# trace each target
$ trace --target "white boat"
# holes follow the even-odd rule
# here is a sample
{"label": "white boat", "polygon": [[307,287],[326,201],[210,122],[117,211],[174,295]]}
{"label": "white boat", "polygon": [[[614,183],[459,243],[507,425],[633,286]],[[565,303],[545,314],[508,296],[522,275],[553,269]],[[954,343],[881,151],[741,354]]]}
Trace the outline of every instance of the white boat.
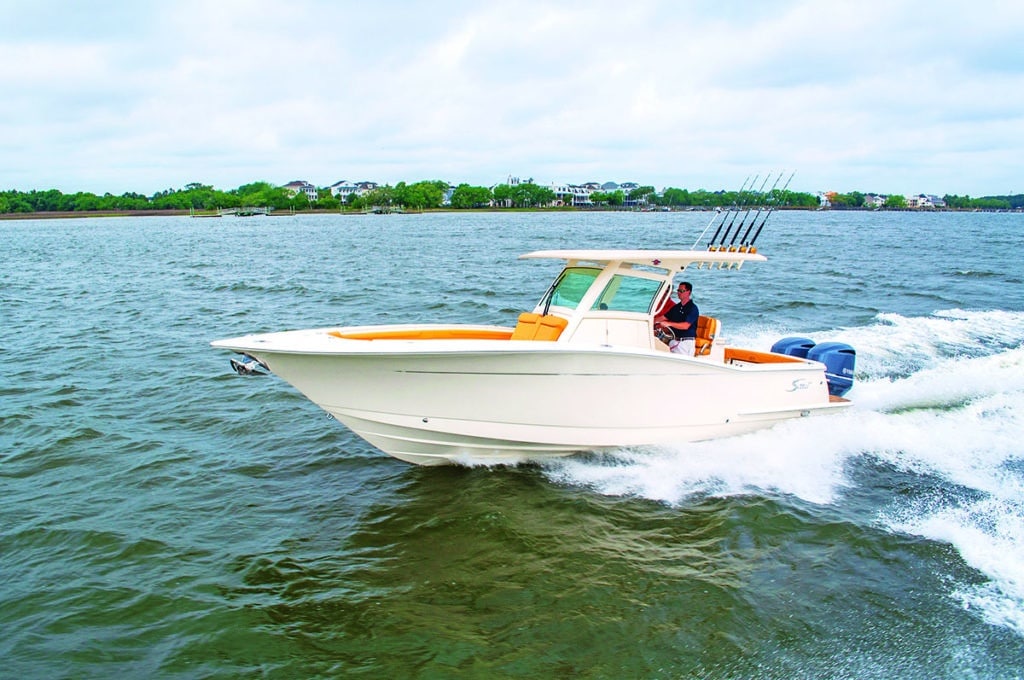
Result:
{"label": "white boat", "polygon": [[852,383],[853,350],[846,345],[792,339],[769,352],[723,345],[717,320],[702,316],[695,357],[672,353],[655,334],[654,317],[673,291],[673,279],[689,268],[728,270],[767,260],[761,253],[711,250],[564,250],[531,252],[520,257],[564,259],[566,265],[533,310],[520,314],[516,326],[413,324],[338,327],[268,333],[214,341],[212,346],[240,352],[286,381],[373,446],[401,460],[423,465],[490,462],[509,463],[626,447],[676,444],[746,433],[793,418],[836,412],[851,404],[842,396]]}

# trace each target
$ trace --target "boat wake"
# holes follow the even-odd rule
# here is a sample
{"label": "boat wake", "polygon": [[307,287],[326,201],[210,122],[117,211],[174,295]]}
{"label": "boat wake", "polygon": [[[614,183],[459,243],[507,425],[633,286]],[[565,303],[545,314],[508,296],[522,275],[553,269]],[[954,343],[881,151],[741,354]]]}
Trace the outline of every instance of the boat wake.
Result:
{"label": "boat wake", "polygon": [[[859,347],[856,384],[849,395],[855,408],[834,416],[791,421],[750,435],[652,450],[625,450],[601,456],[582,456],[545,463],[544,474],[557,483],[584,486],[605,495],[630,496],[677,506],[704,496],[771,495],[840,508],[860,485],[872,485],[871,477],[856,473],[866,465],[918,480],[917,488],[894,498],[884,480],[878,480],[887,503],[873,509],[874,516],[867,519],[885,530],[949,543],[967,564],[985,576],[983,584],[952,584],[950,596],[989,621],[1024,635],[1024,346],[1020,331],[1024,326],[1024,313],[951,310],[921,318],[882,314],[869,326],[828,331],[821,334]],[[761,329],[740,340],[747,346],[768,346],[780,333]],[[680,394],[683,408],[688,395]]]}

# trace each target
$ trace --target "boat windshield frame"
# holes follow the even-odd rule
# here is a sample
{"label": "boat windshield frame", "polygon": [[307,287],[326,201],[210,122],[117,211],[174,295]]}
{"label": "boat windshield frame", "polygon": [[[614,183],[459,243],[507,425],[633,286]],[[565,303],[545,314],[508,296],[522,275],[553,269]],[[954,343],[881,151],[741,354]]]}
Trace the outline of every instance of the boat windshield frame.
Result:
{"label": "boat windshield frame", "polygon": [[576,310],[604,269],[599,266],[568,266],[563,269],[553,285],[549,298],[549,306],[558,307],[570,310]]}
{"label": "boat windshield frame", "polygon": [[[710,270],[739,270],[746,262],[764,262],[768,258],[752,249],[733,251],[655,250],[562,250],[536,251],[520,255],[520,259],[561,259],[566,261],[564,268],[548,288],[534,311],[546,315],[554,307],[566,318],[591,316],[600,317],[611,314],[617,317],[651,315],[655,306],[664,303],[670,293],[674,276],[693,266]],[[649,287],[654,291],[646,301],[635,291],[632,299],[626,298],[615,306],[622,308],[614,312],[608,300],[615,299],[624,281],[632,278],[655,281]],[[586,271],[585,278],[575,277],[573,273]],[[583,291],[585,281],[590,281],[589,287]],[[644,291],[647,283],[637,287]]]}
{"label": "boat windshield frame", "polygon": [[672,273],[663,269],[625,265],[616,268],[590,264],[573,264],[564,268],[553,284],[546,300],[546,308],[554,307],[571,312],[577,311],[630,313],[649,315],[664,289],[666,277],[670,278]]}
{"label": "boat windshield frame", "polygon": [[664,285],[664,277],[653,278],[620,272],[616,272],[607,282],[590,307],[590,311],[627,312],[645,314],[650,314],[656,298]]}

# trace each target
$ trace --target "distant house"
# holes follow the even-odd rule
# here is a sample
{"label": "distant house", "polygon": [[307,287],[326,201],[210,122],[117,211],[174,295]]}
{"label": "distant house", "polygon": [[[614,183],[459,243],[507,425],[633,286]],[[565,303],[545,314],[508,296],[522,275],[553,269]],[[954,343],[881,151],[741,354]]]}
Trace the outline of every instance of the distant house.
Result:
{"label": "distant house", "polygon": [[344,203],[350,195],[357,194],[358,190],[358,185],[346,180],[340,180],[329,186],[329,188],[333,197],[338,199]]}
{"label": "distant house", "polygon": [[448,187],[445,191],[442,198],[441,205],[444,206],[450,206],[452,197],[457,187],[449,183]]}
{"label": "distant house", "polygon": [[944,200],[934,195],[919,194],[907,197],[907,204],[909,208],[926,209],[945,208],[946,204]]}
{"label": "distant house", "polygon": [[[620,190],[624,195],[642,186],[635,182],[626,182],[621,184],[611,181],[603,183],[595,181],[590,181],[579,184],[553,182],[545,186],[555,194],[555,198],[551,205],[558,206],[588,207],[594,205],[590,195],[597,192],[612,193]],[[512,187],[522,184],[535,183],[533,178],[524,179],[519,177],[509,175],[505,183]],[[646,204],[648,200],[648,195],[631,201],[627,198],[623,203],[627,206],[637,206]],[[511,200],[505,200],[506,207],[511,204]]]}
{"label": "distant house", "polygon": [[[617,183],[612,181],[608,181],[599,186],[599,191],[606,193],[613,193],[620,190],[626,198],[624,202],[624,206],[633,206],[642,205],[647,203],[647,195],[637,200],[628,198],[629,194],[642,186],[635,182],[629,182]],[[597,183],[588,183],[588,187],[591,184]]]}
{"label": "distant house", "polygon": [[888,195],[869,194],[865,194],[864,207],[879,208],[884,206],[888,198]]}
{"label": "distant house", "polygon": [[347,202],[350,196],[362,197],[367,193],[378,188],[379,184],[375,182],[369,181],[351,182],[347,180],[342,180],[332,184],[329,188],[333,197],[338,198],[342,203]]}
{"label": "distant house", "polygon": [[592,191],[583,185],[559,184],[552,183],[549,188],[555,193],[555,205],[588,206],[592,205],[590,198]]}
{"label": "distant house", "polygon": [[639,199],[630,199],[629,196],[631,192],[641,187],[637,182],[625,182],[618,185],[618,189],[626,196],[623,205],[627,207],[634,207],[644,205],[647,203],[647,198],[645,195]]}
{"label": "distant house", "polygon": [[306,194],[311,202],[318,200],[318,192],[315,186],[306,181],[296,180],[282,186],[287,191],[292,198],[300,192],[300,191]]}

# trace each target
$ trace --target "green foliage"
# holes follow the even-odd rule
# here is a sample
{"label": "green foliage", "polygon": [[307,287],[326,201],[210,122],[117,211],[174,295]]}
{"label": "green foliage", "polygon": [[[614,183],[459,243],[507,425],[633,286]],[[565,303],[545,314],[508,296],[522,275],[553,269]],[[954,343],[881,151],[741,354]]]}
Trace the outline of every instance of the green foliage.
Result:
{"label": "green foliage", "polygon": [[493,197],[500,207],[511,203],[511,186],[507,184],[499,184],[492,189]]}
{"label": "green foliage", "polygon": [[1017,195],[995,196],[989,198],[1002,199],[1006,200],[1010,208],[1017,210],[1024,208],[1024,194],[1015,194]]}
{"label": "green foliage", "polygon": [[948,195],[947,193],[943,198],[949,208],[966,209],[971,207],[972,199],[968,196]]}
{"label": "green foliage", "polygon": [[818,198],[813,194],[777,189],[764,193],[753,191],[720,191],[712,192],[702,189],[691,192],[687,190],[669,187],[659,196],[652,196],[649,200],[659,205],[677,207],[751,209],[777,207],[817,207]]}
{"label": "green foliage", "polygon": [[259,181],[244,185],[242,185],[231,193],[243,196],[257,194],[277,189],[277,187],[267,182]]}
{"label": "green foliage", "polygon": [[812,194],[801,192],[783,191],[777,190],[770,193],[766,205],[777,207],[784,206],[788,207],[809,208],[814,208],[820,205],[818,197]]}
{"label": "green foliage", "polygon": [[376,208],[388,208],[392,207],[396,204],[395,195],[395,189],[389,185],[385,185],[367,192],[363,197],[363,205],[367,208],[375,207]]}
{"label": "green foliage", "polygon": [[236,202],[225,207],[270,207],[276,210],[289,209],[292,204],[291,198],[286,190],[266,182],[257,182],[245,185],[231,192]]}
{"label": "green foliage", "polygon": [[278,209],[291,207],[291,200],[284,190],[265,182],[257,182],[229,192],[217,190],[211,186],[198,183],[191,183],[181,190],[171,188],[156,192],[151,198],[135,192],[127,192],[119,196],[108,193],[101,196],[86,192],[64,194],[57,190],[21,192],[16,191],[0,192],[0,213],[25,212],[63,212],[173,210],[211,210],[249,206],[269,206]]}
{"label": "green foliage", "polygon": [[674,206],[690,206],[694,204],[691,201],[690,193],[686,189],[671,188],[666,188],[659,200],[659,205]]}
{"label": "green foliage", "polygon": [[439,180],[433,181],[421,181],[407,186],[404,182],[398,183],[394,188],[393,202],[410,209],[419,210],[440,207],[449,183]]}
{"label": "green foliage", "polygon": [[851,192],[847,194],[837,194],[829,199],[833,207],[842,208],[856,208],[863,207],[865,202],[865,195],[860,192]]}
{"label": "green foliage", "polygon": [[454,191],[451,198],[451,206],[454,208],[466,209],[471,208],[479,208],[489,206],[495,194],[489,188],[480,186],[471,186],[463,182]]}
{"label": "green foliage", "polygon": [[328,187],[318,188],[318,195],[319,197],[312,207],[319,210],[339,210],[341,205],[340,199],[334,197]]}
{"label": "green foliage", "polygon": [[893,209],[906,208],[907,204],[906,198],[903,195],[893,194],[887,197],[884,204],[884,207]]}
{"label": "green foliage", "polygon": [[952,208],[961,209],[1004,210],[1018,210],[1024,207],[1024,193],[1015,195],[993,196],[973,199],[969,196],[947,195],[943,197],[948,207]]}
{"label": "green foliage", "polygon": [[[210,210],[246,207],[269,207],[275,210],[338,210],[342,205],[326,188],[320,190],[320,198],[311,203],[302,191],[293,198],[282,188],[264,181],[256,181],[226,192],[198,182],[189,183],[182,189],[168,188],[149,197],[131,191],[118,196],[107,193],[101,196],[86,192],[65,194],[55,189],[23,192],[15,190],[0,191],[0,214],[43,212],[100,212],[162,210]],[[629,192],[628,196],[621,190],[591,193],[591,200],[595,205],[622,206],[628,201],[644,200],[660,205],[684,208],[739,208],[782,207],[813,208],[819,205],[814,194],[776,190],[768,192],[688,190],[668,187],[659,195],[652,186],[643,186]],[[495,204],[501,207],[534,208],[552,206],[556,194],[549,188],[526,182],[514,185],[501,184],[492,188],[460,184],[453,192],[450,203],[453,208],[478,208]],[[346,207],[354,209],[404,207],[417,210],[439,208],[449,185],[444,181],[432,180],[379,187],[363,196],[348,195]],[[1024,194],[975,198],[948,194],[944,198],[948,208],[966,210],[999,210],[1024,209]],[[835,208],[864,208],[865,194],[855,191],[836,195],[830,200]],[[906,198],[891,194],[883,207],[894,209],[906,208]]]}
{"label": "green foliage", "polygon": [[514,185],[501,184],[494,188],[494,198],[501,205],[511,205],[511,207],[526,208],[546,206],[551,204],[556,198],[554,191],[547,187],[543,187],[531,182],[525,182]]}
{"label": "green foliage", "polygon": [[626,199],[624,192],[620,190],[616,190],[612,192],[593,192],[590,197],[592,203],[599,205],[622,206]]}
{"label": "green foliage", "polygon": [[987,197],[983,198],[975,199],[972,207],[979,209],[990,210],[1003,210],[1010,209],[1010,202],[1006,199],[994,197]]}
{"label": "green foliage", "polygon": [[655,188],[652,186],[642,186],[635,189],[631,190],[627,196],[628,199],[632,201],[640,201],[646,197],[655,194]]}
{"label": "green foliage", "polygon": [[7,213],[26,213],[34,211],[32,205],[28,203],[24,194],[16,191],[0,192],[0,212]]}

